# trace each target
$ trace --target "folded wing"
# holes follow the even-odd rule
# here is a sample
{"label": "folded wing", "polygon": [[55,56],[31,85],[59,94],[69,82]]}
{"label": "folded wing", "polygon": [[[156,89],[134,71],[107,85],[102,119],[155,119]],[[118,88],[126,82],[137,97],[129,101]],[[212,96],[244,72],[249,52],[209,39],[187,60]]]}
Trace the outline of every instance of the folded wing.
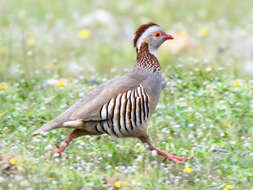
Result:
{"label": "folded wing", "polygon": [[74,104],[64,112],[54,119],[44,125],[33,133],[33,135],[37,135],[56,128],[66,127],[66,123],[75,121],[77,123],[72,123],[73,125],[76,124],[78,127],[78,122],[99,121],[101,120],[101,108],[106,104],[114,97],[121,93],[122,93],[139,85],[141,81],[136,79],[135,77],[130,77],[132,76],[128,74],[123,75],[123,76],[112,79],[99,86],[89,93],[83,98]]}

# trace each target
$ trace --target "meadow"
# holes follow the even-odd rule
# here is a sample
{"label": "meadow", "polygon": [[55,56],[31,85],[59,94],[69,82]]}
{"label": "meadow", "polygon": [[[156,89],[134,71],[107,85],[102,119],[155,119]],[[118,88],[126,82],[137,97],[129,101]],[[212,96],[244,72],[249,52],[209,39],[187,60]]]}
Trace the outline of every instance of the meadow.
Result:
{"label": "meadow", "polygon": [[[13,189],[73,189],[100,190],[104,189],[149,190],[217,190],[253,189],[253,36],[253,2],[249,0],[240,1],[232,0],[196,0],[120,1],[112,0],[100,1],[82,0],[68,1],[0,0],[0,190]],[[183,164],[176,164],[162,159],[146,149],[144,145],[136,139],[118,139],[106,135],[98,136],[86,136],[75,139],[62,155],[50,156],[50,152],[67,137],[71,130],[67,129],[60,129],[49,132],[48,136],[31,136],[32,132],[59,114],[102,82],[126,72],[134,66],[136,54],[132,41],[135,30],[139,25],[150,21],[158,22],[165,31],[174,35],[175,39],[164,44],[159,51],[159,59],[163,73],[163,89],[157,109],[150,121],[150,134],[157,146],[163,150],[178,156],[192,156],[193,159]]]}

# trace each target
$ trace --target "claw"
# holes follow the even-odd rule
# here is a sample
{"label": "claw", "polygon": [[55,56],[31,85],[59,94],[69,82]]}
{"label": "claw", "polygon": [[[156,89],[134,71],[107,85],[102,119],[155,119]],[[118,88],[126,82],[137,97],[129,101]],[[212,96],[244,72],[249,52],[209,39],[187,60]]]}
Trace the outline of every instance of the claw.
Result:
{"label": "claw", "polygon": [[66,147],[65,146],[61,146],[61,147],[57,145],[55,146],[58,148],[50,153],[51,155],[51,156],[56,153],[60,154],[64,151]]}

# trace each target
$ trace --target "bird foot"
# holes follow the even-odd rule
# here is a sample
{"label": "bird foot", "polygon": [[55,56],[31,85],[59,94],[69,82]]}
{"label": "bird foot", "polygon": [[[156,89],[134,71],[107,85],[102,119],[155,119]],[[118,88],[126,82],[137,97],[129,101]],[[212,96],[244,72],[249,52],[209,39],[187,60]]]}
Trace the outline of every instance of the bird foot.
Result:
{"label": "bird foot", "polygon": [[53,151],[49,154],[51,154],[51,156],[57,153],[60,154],[65,150],[66,146],[63,146],[55,145],[57,149]]}
{"label": "bird foot", "polygon": [[155,147],[152,147],[152,150],[156,150],[158,154],[164,158],[164,160],[168,160],[167,159],[173,162],[178,163],[184,163],[184,161],[192,159],[192,157],[188,158],[175,156],[171,154],[169,154]]}
{"label": "bird foot", "polygon": [[66,147],[68,147],[71,141],[75,138],[79,136],[81,135],[79,134],[83,134],[79,131],[81,130],[76,130],[78,129],[74,130],[73,131],[68,137],[65,141],[64,145],[63,146],[55,145],[57,149],[56,150],[51,152],[51,156],[56,153],[60,154],[64,151]]}
{"label": "bird foot", "polygon": [[176,163],[184,163],[184,161],[192,159],[192,157],[188,158],[176,156],[166,153],[167,154],[163,156],[165,161],[166,159],[167,161],[167,159]]}

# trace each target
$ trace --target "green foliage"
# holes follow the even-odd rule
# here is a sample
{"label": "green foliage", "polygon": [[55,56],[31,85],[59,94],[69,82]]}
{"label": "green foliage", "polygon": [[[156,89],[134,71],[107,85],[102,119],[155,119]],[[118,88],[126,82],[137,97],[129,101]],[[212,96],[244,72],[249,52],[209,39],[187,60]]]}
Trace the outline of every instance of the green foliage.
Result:
{"label": "green foliage", "polygon": [[[174,154],[185,156],[194,156],[192,160],[183,165],[173,164],[154,156],[136,139],[116,139],[108,136],[94,137],[83,137],[74,141],[61,157],[50,157],[48,153],[54,149],[53,145],[62,141],[69,134],[70,130],[61,129],[50,132],[47,137],[30,137],[31,132],[58,114],[77,99],[82,91],[88,91],[87,80],[69,81],[65,87],[52,87],[46,86],[42,89],[43,80],[34,78],[26,81],[16,82],[16,86],[11,86],[0,95],[2,104],[0,121],[1,125],[0,136],[1,155],[7,155],[16,160],[15,169],[8,174],[1,175],[3,188],[47,188],[54,189],[58,187],[65,189],[72,187],[76,189],[85,188],[100,189],[107,189],[108,184],[104,184],[104,179],[117,177],[121,182],[130,185],[125,189],[165,189],[169,188],[180,189],[202,189],[222,187],[229,183],[234,187],[250,188],[252,182],[252,129],[253,117],[251,97],[253,90],[251,81],[241,80],[242,87],[235,87],[231,75],[227,75],[224,71],[214,71],[210,73],[203,70],[191,71],[184,67],[176,68],[172,66],[169,73],[164,75],[164,86],[158,108],[150,123],[150,133],[159,148]],[[186,173],[182,170],[186,167],[194,168],[191,173]],[[0,164],[2,171],[8,164],[8,160]],[[51,96],[55,97],[49,103],[47,98]],[[5,101],[10,97],[12,101]]]}

